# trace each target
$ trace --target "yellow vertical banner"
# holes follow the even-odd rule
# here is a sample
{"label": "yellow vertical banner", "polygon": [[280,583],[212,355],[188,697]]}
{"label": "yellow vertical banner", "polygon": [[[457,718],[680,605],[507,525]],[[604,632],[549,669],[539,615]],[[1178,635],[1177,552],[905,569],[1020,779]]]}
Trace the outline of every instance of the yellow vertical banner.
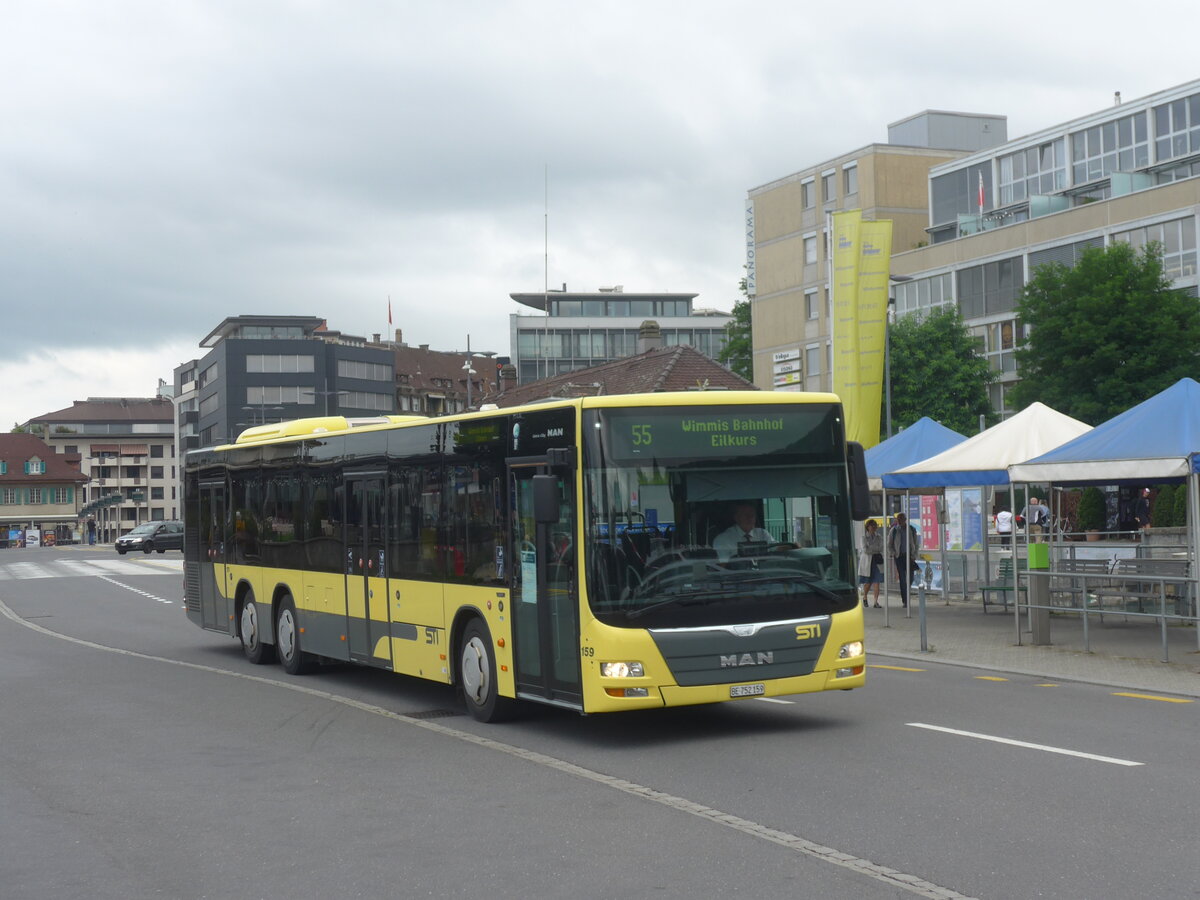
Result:
{"label": "yellow vertical banner", "polygon": [[847,418],[847,438],[859,441],[867,450],[880,442],[880,417],[885,369],[886,322],[892,233],[892,222],[888,220],[862,222],[859,231],[857,346],[857,399],[854,416]]}
{"label": "yellow vertical banner", "polygon": [[861,210],[852,210],[832,213],[832,259],[833,271],[831,279],[833,323],[832,366],[832,389],[842,399],[847,425],[847,437],[851,434],[850,423],[854,421],[853,411],[857,402],[858,371],[857,352],[859,233],[861,222]]}

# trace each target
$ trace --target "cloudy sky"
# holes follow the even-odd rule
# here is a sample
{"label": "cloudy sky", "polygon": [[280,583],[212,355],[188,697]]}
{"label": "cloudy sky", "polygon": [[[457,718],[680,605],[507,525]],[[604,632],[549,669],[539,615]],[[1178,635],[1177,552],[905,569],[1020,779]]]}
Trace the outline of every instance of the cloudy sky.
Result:
{"label": "cloudy sky", "polygon": [[1195,3],[1160,0],[1145,12],[1118,3],[859,3],[848,6],[786,2],[473,2],[210,0],[7,0],[0,8],[0,414],[2,428],[89,396],[150,396],[177,363],[202,355],[197,342],[225,317],[240,314],[319,315],[342,332],[387,333],[387,303],[409,344],[508,351],[509,292],[555,287],[699,292],[699,305],[730,309],[743,265],[742,210],[747,190],[861,145],[886,141],[886,124],[928,108],[1008,115],[1010,138],[1104,108],[1118,89],[1128,101],[1197,77]]}

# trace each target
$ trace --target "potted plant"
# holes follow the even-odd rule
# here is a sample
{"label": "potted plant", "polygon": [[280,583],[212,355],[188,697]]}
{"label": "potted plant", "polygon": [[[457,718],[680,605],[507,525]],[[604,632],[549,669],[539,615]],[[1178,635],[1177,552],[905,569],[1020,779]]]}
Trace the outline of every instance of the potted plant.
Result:
{"label": "potted plant", "polygon": [[1080,499],[1077,515],[1079,529],[1087,534],[1087,540],[1092,541],[1099,540],[1100,532],[1105,527],[1105,499],[1102,491],[1096,487],[1088,487],[1083,492]]}

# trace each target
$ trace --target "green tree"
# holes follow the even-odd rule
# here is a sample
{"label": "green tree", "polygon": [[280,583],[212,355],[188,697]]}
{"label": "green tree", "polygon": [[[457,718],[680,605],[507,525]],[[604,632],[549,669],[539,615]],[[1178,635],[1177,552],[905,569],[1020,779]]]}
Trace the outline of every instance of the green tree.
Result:
{"label": "green tree", "polygon": [[751,305],[748,298],[746,277],[739,282],[739,289],[744,299],[735,302],[732,312],[732,321],[727,324],[725,345],[716,360],[724,365],[736,374],[748,380],[753,380],[752,343]]}
{"label": "green tree", "polygon": [[1169,484],[1164,484],[1157,488],[1151,512],[1151,526],[1156,527],[1168,527],[1172,525],[1174,513],[1174,502],[1175,488]]}
{"label": "green tree", "polygon": [[1160,247],[1152,243],[1138,251],[1122,240],[1104,248],[1086,249],[1075,268],[1052,264],[1038,267],[1025,287],[1017,307],[1018,316],[1029,330],[1025,346],[1015,352],[1021,378],[1012,391],[1014,406],[1023,407],[1037,400],[1092,425],[1105,421],[1183,378],[1200,374],[1200,303],[1173,289],[1163,270]]}
{"label": "green tree", "polygon": [[1173,503],[1172,517],[1171,524],[1176,527],[1187,527],[1187,516],[1189,489],[1186,483],[1176,487]]}
{"label": "green tree", "polygon": [[947,427],[965,434],[976,434],[981,414],[989,426],[998,419],[989,401],[987,387],[998,377],[984,358],[976,353],[976,344],[967,330],[957,309],[947,308],[920,315],[905,316],[890,327],[891,404],[893,429],[909,426],[926,415]]}

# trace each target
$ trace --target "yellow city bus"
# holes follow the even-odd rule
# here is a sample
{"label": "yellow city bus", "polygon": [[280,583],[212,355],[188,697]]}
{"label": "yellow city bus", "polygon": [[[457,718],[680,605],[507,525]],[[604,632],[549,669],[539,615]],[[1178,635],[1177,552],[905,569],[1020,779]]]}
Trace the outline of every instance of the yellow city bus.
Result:
{"label": "yellow city bus", "polygon": [[[366,420],[324,417],[249,428],[233,444],[189,452],[184,475],[186,613],[198,626],[237,637],[251,663],[278,661],[296,675],[323,661],[352,662],[458,686],[470,713],[484,722],[510,715],[518,700],[551,704],[587,714],[861,687],[864,683],[863,617],[857,598],[852,519],[865,517],[867,492],[861,445],[846,442],[839,398],[828,394],[712,391],[593,397],[436,418],[387,416]],[[730,529],[755,519],[735,542]]]}

